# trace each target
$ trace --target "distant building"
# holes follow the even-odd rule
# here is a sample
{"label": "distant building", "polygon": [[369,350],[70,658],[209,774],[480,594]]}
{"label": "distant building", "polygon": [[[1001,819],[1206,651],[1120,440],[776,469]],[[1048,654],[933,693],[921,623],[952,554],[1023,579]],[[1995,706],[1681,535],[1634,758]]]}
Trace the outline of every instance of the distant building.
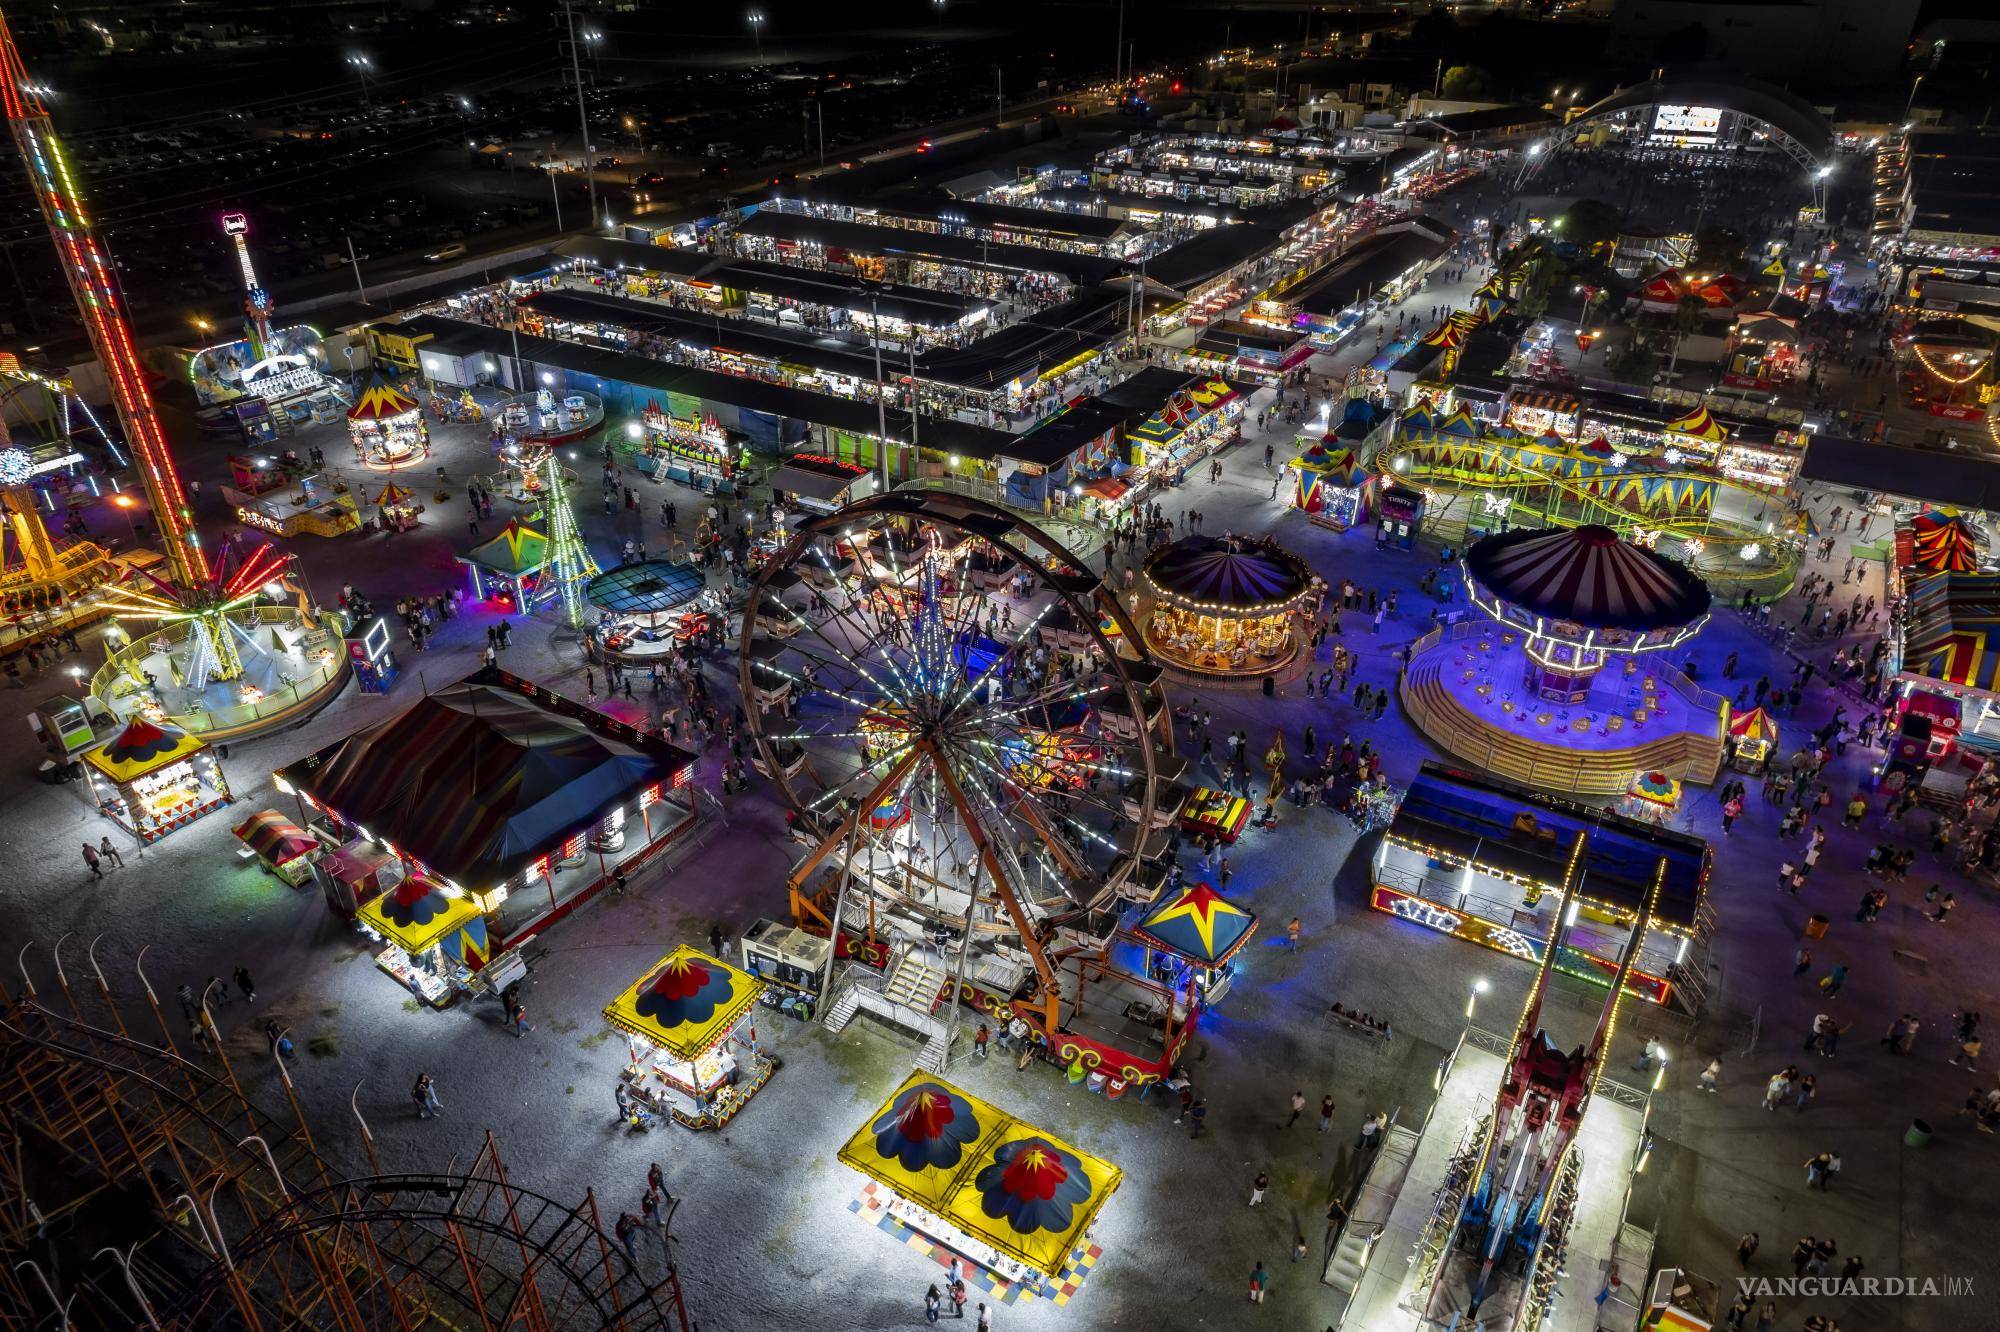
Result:
{"label": "distant building", "polygon": [[1797,0],[1760,3],[1755,0],[1615,0],[1607,58],[1647,65],[1717,62],[1754,77],[1769,79],[1811,77],[1825,83],[1892,80],[1899,72],[1922,0]]}

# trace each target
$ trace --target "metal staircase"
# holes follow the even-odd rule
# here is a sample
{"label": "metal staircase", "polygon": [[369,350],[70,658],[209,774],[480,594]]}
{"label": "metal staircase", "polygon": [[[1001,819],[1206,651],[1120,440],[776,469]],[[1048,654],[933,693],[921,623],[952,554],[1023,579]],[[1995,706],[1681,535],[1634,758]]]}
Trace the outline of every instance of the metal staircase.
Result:
{"label": "metal staircase", "polygon": [[885,998],[891,1002],[930,1014],[934,1013],[951,982],[944,971],[932,965],[925,956],[913,951],[904,954],[895,967],[883,992]]}

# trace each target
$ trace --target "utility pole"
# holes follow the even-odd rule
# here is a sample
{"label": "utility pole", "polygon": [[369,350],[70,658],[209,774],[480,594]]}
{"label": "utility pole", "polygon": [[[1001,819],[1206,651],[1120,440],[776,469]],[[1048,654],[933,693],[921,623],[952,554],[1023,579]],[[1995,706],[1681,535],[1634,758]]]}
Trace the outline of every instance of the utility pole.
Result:
{"label": "utility pole", "polygon": [[876,293],[871,291],[869,296],[871,316],[870,343],[873,350],[878,410],[878,448],[881,490],[886,494],[891,487],[888,453],[890,445],[886,423],[886,392],[881,359],[879,313]]}
{"label": "utility pole", "polygon": [[996,128],[1004,124],[1004,106],[1003,73],[1000,67],[995,65],[996,83]]}
{"label": "utility pole", "polygon": [[595,191],[593,153],[588,116],[580,69],[580,53],[577,46],[572,0],[563,0],[563,10],[567,28],[582,139],[582,150],[589,195],[590,223],[593,228],[597,221],[597,197]]}
{"label": "utility pole", "polygon": [[367,290],[363,282],[354,245],[350,235],[345,237],[351,265],[353,270],[361,303],[365,305],[369,303]]}
{"label": "utility pole", "polygon": [[1116,39],[1114,49],[1114,85],[1122,88],[1123,63],[1125,48],[1123,34],[1124,0],[1118,0]]}

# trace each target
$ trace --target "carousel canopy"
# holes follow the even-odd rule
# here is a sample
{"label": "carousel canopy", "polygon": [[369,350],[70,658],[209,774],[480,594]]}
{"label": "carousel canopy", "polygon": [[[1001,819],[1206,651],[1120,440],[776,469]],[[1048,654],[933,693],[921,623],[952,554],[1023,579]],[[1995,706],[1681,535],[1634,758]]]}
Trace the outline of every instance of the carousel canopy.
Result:
{"label": "carousel canopy", "polygon": [[107,744],[86,754],[86,761],[114,781],[122,784],[155,771],[205,748],[202,740],[175,728],[157,725],[135,714],[122,732]]}
{"label": "carousel canopy", "polygon": [[1720,443],[1727,435],[1727,430],[1714,418],[1704,404],[1688,414],[1666,424],[1664,428],[1666,432],[1698,439],[1711,443]]}
{"label": "carousel canopy", "polygon": [[602,1011],[609,1023],[668,1051],[678,1058],[688,1062],[717,1045],[756,1003],[765,986],[754,977],[688,945],[679,946]]}
{"label": "carousel canopy", "polygon": [[503,672],[487,670],[432,692],[405,712],[352,734],[282,771],[286,779],[307,797],[439,875],[479,892],[507,881],[578,834],[585,833],[650,786],[667,786],[692,758],[671,745],[605,718],[529,696]]}
{"label": "carousel canopy", "polygon": [[1057,1274],[1122,1179],[1122,1171],[920,1069],[912,1074],[837,1153],[840,1160],[971,1235],[1046,1274]]}
{"label": "carousel canopy", "polygon": [[1304,561],[1273,543],[1198,535],[1187,536],[1151,554],[1143,567],[1148,582],[1162,600],[1179,607],[1222,616],[1245,616],[1266,614],[1286,609],[1309,591],[1312,575]]}
{"label": "carousel canopy", "polygon": [[409,878],[389,891],[363,905],[358,912],[359,920],[414,956],[471,927],[478,937],[473,949],[483,955],[485,940],[483,916],[479,906],[466,896],[451,897],[436,884],[424,878]]}
{"label": "carousel canopy", "polygon": [[1542,618],[1573,622],[1587,628],[1637,631],[1686,625],[1708,612],[1711,597],[1705,582],[1680,562],[1624,542],[1607,527],[1589,525],[1571,529],[1517,529],[1483,538],[1468,550],[1464,559],[1469,576],[1496,598]]}
{"label": "carousel canopy", "polygon": [[1202,966],[1220,966],[1246,944],[1256,928],[1257,915],[1226,900],[1207,884],[1197,883],[1185,887],[1144,919],[1134,932],[1143,941]]}
{"label": "carousel canopy", "polygon": [[510,522],[499,534],[457,558],[491,572],[513,577],[523,577],[539,572],[548,562],[548,541],[544,535],[517,522]]}
{"label": "carousel canopy", "polygon": [[385,378],[378,374],[372,377],[346,415],[350,421],[381,421],[417,412],[418,403]]}
{"label": "carousel canopy", "polygon": [[2000,694],[2000,575],[1940,572],[1917,575],[1909,580],[1907,624],[1904,633],[1904,673],[1990,694]]}
{"label": "carousel canopy", "polygon": [[1934,509],[1926,509],[1914,517],[1908,525],[1908,550],[1903,565],[1933,572],[1969,573],[1977,568],[1976,542],[1969,525],[1961,516]]}
{"label": "carousel canopy", "polygon": [[317,839],[281,814],[268,810],[256,814],[234,828],[233,834],[263,860],[275,865],[283,865],[316,851],[321,845]]}
{"label": "carousel canopy", "polygon": [[589,582],[586,589],[587,600],[601,609],[620,614],[658,614],[676,609],[700,597],[706,585],[704,575],[695,567],[653,559],[623,565],[603,573]]}

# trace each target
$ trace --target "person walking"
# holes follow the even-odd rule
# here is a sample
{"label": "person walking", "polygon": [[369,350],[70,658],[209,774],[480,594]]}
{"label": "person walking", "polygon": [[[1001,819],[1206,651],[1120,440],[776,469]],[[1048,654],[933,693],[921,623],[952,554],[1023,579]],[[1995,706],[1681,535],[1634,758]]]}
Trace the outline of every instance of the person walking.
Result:
{"label": "person walking", "polygon": [[1719,1058],[1712,1058],[1700,1074],[1699,1085],[1704,1092],[1714,1094],[1719,1090],[1717,1085],[1722,1066]]}
{"label": "person walking", "polygon": [[534,1026],[528,1022],[526,1017],[525,1006],[517,1000],[512,1005],[512,1019],[514,1029],[517,1039],[534,1030]]}
{"label": "person walking", "polygon": [[1329,1133],[1335,1109],[1335,1099],[1329,1094],[1322,1097],[1320,1108],[1320,1133]]}
{"label": "person walking", "polygon": [[648,1190],[659,1195],[665,1205],[672,1204],[672,1195],[667,1186],[662,1168],[656,1161],[649,1164],[647,1175],[647,1184]]}
{"label": "person walking", "polygon": [[82,845],[82,858],[95,879],[102,880],[104,875],[100,862],[100,853],[96,847],[86,841]]}
{"label": "person walking", "polygon": [[624,1248],[628,1256],[628,1262],[633,1268],[637,1268],[636,1247],[636,1236],[641,1223],[631,1214],[627,1212],[621,1214],[614,1228],[615,1236]]}
{"label": "person walking", "polygon": [[1302,935],[1302,923],[1300,918],[1295,916],[1289,922],[1286,928],[1286,940],[1289,951],[1296,952]]}
{"label": "person walking", "polygon": [[925,1316],[927,1324],[935,1325],[939,1320],[942,1302],[941,1294],[934,1283],[928,1287],[924,1300]]}
{"label": "person walking", "polygon": [[1301,1116],[1306,1104],[1306,1099],[1302,1090],[1295,1090],[1290,1099],[1290,1116],[1280,1128],[1288,1128],[1294,1125]]}
{"label": "person walking", "polygon": [[1981,1049],[1981,1042],[1976,1033],[1967,1036],[1958,1044],[1956,1052],[1947,1061],[1956,1067],[1963,1055],[1966,1068],[1977,1068],[1976,1061]]}
{"label": "person walking", "polygon": [[964,1307],[967,1300],[967,1289],[962,1277],[953,1276],[947,1282],[947,1298],[953,1304],[955,1318],[961,1321],[964,1317]]}
{"label": "person walking", "polygon": [[1800,1078],[1794,1094],[1796,1108],[1801,1114],[1816,1093],[1816,1076],[1808,1072]]}
{"label": "person walking", "polygon": [[981,1060],[987,1058],[989,1053],[988,1046],[991,1034],[987,1023],[981,1022],[978,1026],[974,1036],[974,1058]]}
{"label": "person walking", "polygon": [[993,1326],[992,1312],[984,1302],[980,1302],[977,1306],[977,1318],[975,1326],[975,1332],[992,1332]]}
{"label": "person walking", "polygon": [[110,861],[115,868],[123,868],[122,854],[115,847],[107,833],[101,838],[98,849],[101,857]]}
{"label": "person walking", "polygon": [[1806,1185],[1809,1190],[1816,1186],[1825,1191],[1831,1170],[1831,1153],[1821,1152],[1810,1158],[1803,1164],[1806,1174]]}
{"label": "person walking", "polygon": [[1819,981],[1819,987],[1825,996],[1830,999],[1837,997],[1848,975],[1848,967],[1844,964],[1837,964],[1828,975]]}
{"label": "person walking", "polygon": [[1262,1204],[1270,1183],[1268,1175],[1260,1171],[1253,1181],[1248,1205],[1253,1208]]}
{"label": "person walking", "polygon": [[254,981],[246,967],[239,965],[231,976],[247,1002],[254,1002],[256,998],[256,987]]}
{"label": "person walking", "polygon": [[1249,1276],[1249,1302],[1263,1303],[1268,1283],[1269,1275],[1260,1259]]}
{"label": "person walking", "polygon": [[1371,1151],[1380,1145],[1380,1138],[1384,1116],[1378,1113],[1365,1118],[1359,1130],[1356,1146],[1358,1150]]}
{"label": "person walking", "polygon": [[412,1097],[417,1105],[420,1119],[436,1117],[441,1113],[441,1103],[436,1094],[434,1082],[427,1072],[420,1072],[412,1088]]}
{"label": "person walking", "polygon": [[1747,1271],[1751,1260],[1760,1246],[1760,1239],[1757,1232],[1749,1232],[1739,1238],[1736,1248],[1736,1252],[1739,1269]]}
{"label": "person walking", "polygon": [[1802,946],[1795,951],[1794,966],[1794,978],[1804,975],[1813,967],[1813,956],[1809,948]]}
{"label": "person walking", "polygon": [[1187,1110],[1187,1116],[1192,1125],[1190,1136],[1191,1140],[1199,1138],[1203,1132],[1207,1111],[1205,1100],[1197,1098]]}

